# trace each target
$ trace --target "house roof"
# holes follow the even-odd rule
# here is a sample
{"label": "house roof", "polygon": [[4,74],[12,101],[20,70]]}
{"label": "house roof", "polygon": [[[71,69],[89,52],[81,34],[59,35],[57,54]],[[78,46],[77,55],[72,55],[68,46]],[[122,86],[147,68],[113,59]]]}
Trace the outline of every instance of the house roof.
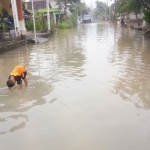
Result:
{"label": "house roof", "polygon": [[[34,4],[34,10],[43,9],[47,8],[46,7],[46,0],[33,0]],[[55,0],[49,0],[50,4],[51,7],[54,8],[58,8],[58,6],[56,4]],[[26,9],[32,10],[32,0],[31,0],[27,2],[26,2],[28,6],[28,8]]]}
{"label": "house roof", "polygon": [[[46,7],[46,0],[33,0],[34,4],[34,10],[39,10],[41,12],[46,13],[47,12]],[[64,14],[64,10],[58,8],[60,7],[57,5],[56,6],[56,1],[54,0],[49,0],[51,8],[50,7],[50,12],[54,12],[56,14]],[[27,8],[28,10],[32,10],[32,0],[28,1],[30,2],[26,2],[28,6]],[[70,16],[70,11],[69,13],[67,9],[67,12]]]}
{"label": "house roof", "polygon": [[[42,1],[47,1],[45,0],[33,0],[33,2]],[[32,0],[28,1],[31,2],[32,2]]]}
{"label": "house roof", "polygon": [[[34,0],[34,10],[43,9],[47,8],[46,7],[46,2],[47,1],[43,0],[38,1],[40,0]],[[32,10],[32,2],[30,0],[28,3],[27,1],[27,5],[28,5],[27,9]]]}
{"label": "house roof", "polygon": [[[47,1],[45,0],[33,0],[33,2],[42,1]],[[48,0],[51,2],[56,1],[54,0]],[[28,1],[31,2],[32,2],[32,0]]]}

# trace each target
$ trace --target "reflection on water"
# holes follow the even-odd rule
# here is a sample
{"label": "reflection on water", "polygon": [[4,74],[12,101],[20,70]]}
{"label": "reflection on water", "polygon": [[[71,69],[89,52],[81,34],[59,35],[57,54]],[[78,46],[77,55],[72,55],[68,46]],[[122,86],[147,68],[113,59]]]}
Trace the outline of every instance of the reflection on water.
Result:
{"label": "reflection on water", "polygon": [[[66,150],[71,150],[84,149],[89,150],[93,149],[113,150],[128,149],[149,150],[150,146],[149,142],[150,128],[150,80],[150,53],[149,49],[150,45],[149,40],[142,35],[129,28],[123,28],[113,24],[107,23],[99,23],[83,24],[74,29],[59,31],[56,35],[52,36],[48,42],[36,45],[30,44],[12,51],[0,55],[0,140],[3,144],[0,145],[0,149],[31,150],[35,148],[37,150],[55,150],[59,149]],[[29,82],[28,87],[18,91],[15,86],[10,92],[6,87],[5,83],[13,67],[19,64],[24,65],[27,69],[27,78]],[[14,137],[18,137],[16,142]],[[9,145],[5,142],[9,140]],[[128,143],[125,146],[124,142]]]}
{"label": "reflection on water", "polygon": [[[73,78],[75,81],[79,81],[85,76],[84,72],[83,74],[84,68],[82,68],[85,60],[85,56],[84,56],[82,47],[80,45],[76,45],[74,41],[76,37],[74,37],[75,31],[69,33],[65,30],[59,37],[55,37],[49,42],[37,45],[28,45],[20,50],[20,48],[16,50],[4,54],[0,56],[0,65],[1,67],[0,76],[2,79],[0,82],[1,87],[0,90],[0,101],[1,105],[0,108],[0,112],[15,112],[14,116],[22,118],[23,114],[20,117],[20,112],[25,112],[37,105],[42,105],[46,103],[44,96],[52,92],[55,88],[53,83],[65,80],[69,80],[69,78]],[[12,91],[8,91],[5,85],[5,81],[6,81],[9,74],[13,67],[19,64],[24,65],[27,69],[27,77],[29,84],[28,88],[18,91],[15,86]],[[27,119],[22,122],[16,125],[17,126],[13,126],[8,130],[11,132],[24,127]],[[1,116],[0,121],[6,124],[12,116],[6,115],[5,114],[5,118],[2,113]],[[52,103],[58,99],[54,98],[48,102]],[[14,118],[14,123],[15,121],[19,118]],[[4,134],[8,132],[6,132],[0,132]],[[56,39],[59,38],[59,40]]]}
{"label": "reflection on water", "polygon": [[114,76],[115,79],[111,82],[114,82],[114,88],[113,92],[115,93],[119,93],[119,95],[123,98],[121,99],[132,101],[138,109],[139,108],[150,109],[150,80],[149,82],[150,76],[150,63],[149,59],[150,57],[150,53],[148,49],[150,45],[148,40],[145,39],[144,36],[137,36],[137,33],[127,28],[124,29],[119,31],[115,31],[115,35],[117,40],[117,43],[115,43],[114,48],[111,52],[112,57],[109,58],[109,59],[114,67],[115,66],[119,67],[118,73]]}

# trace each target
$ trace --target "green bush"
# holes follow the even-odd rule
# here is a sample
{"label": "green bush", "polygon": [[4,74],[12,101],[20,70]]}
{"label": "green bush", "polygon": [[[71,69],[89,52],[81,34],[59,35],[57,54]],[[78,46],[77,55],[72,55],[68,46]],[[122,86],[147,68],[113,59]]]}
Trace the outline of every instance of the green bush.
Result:
{"label": "green bush", "polygon": [[64,22],[58,24],[58,28],[63,29],[69,28],[70,26],[66,21],[62,21]]}
{"label": "green bush", "polygon": [[62,29],[66,29],[66,24],[67,23],[63,22],[58,24],[58,28]]}
{"label": "green bush", "polygon": [[[67,19],[69,20],[66,20],[58,24],[58,28],[63,29],[70,28],[74,26],[76,24],[72,21],[71,20],[71,19]],[[74,19],[72,19],[72,20],[73,20]]]}
{"label": "green bush", "polygon": [[28,32],[29,31],[30,31],[34,29],[33,25],[33,21],[29,20],[25,21],[25,26]]}
{"label": "green bush", "polygon": [[36,30],[42,30],[42,25],[40,21],[36,20],[35,21]]}
{"label": "green bush", "polygon": [[73,24],[70,19],[69,19],[65,21],[66,23],[66,25],[67,23],[69,28],[70,28],[74,25]]}
{"label": "green bush", "polygon": [[[27,31],[31,31],[35,29],[34,28],[33,21],[32,20],[28,20],[24,22],[26,23],[25,24]],[[36,30],[42,30],[42,23],[41,23],[37,20],[35,20],[35,24]]]}
{"label": "green bush", "polygon": [[0,30],[8,30],[8,26],[2,21],[0,19]]}
{"label": "green bush", "polygon": [[70,28],[74,26],[77,26],[77,14],[75,13],[73,13],[70,17],[69,19],[65,20],[62,22],[58,24],[58,28],[63,29]]}

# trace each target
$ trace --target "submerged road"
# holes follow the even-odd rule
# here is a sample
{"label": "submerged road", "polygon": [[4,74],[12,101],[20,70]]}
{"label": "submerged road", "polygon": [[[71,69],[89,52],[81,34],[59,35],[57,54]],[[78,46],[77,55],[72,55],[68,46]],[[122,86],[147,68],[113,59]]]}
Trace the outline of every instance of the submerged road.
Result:
{"label": "submerged road", "polygon": [[[109,23],[92,23],[79,25],[76,29],[63,30],[52,36],[48,42],[36,45],[29,44],[25,46],[0,55],[0,150],[150,150],[150,40],[141,35],[136,31],[129,28],[125,28]],[[20,64],[25,66],[28,72],[27,77],[29,84],[26,89],[23,85],[23,90],[17,90],[16,85],[10,92],[6,86],[6,81],[11,71],[15,66]]]}

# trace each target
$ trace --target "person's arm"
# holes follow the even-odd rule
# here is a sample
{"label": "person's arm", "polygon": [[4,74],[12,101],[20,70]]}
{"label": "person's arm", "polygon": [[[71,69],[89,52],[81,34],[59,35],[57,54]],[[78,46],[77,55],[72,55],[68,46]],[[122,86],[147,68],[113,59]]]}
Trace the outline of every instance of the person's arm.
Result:
{"label": "person's arm", "polygon": [[22,78],[25,84],[26,87],[28,84],[28,82],[26,78],[27,72],[26,71],[22,74]]}
{"label": "person's arm", "polygon": [[28,82],[26,78],[24,79],[23,79],[26,87],[28,84]]}

